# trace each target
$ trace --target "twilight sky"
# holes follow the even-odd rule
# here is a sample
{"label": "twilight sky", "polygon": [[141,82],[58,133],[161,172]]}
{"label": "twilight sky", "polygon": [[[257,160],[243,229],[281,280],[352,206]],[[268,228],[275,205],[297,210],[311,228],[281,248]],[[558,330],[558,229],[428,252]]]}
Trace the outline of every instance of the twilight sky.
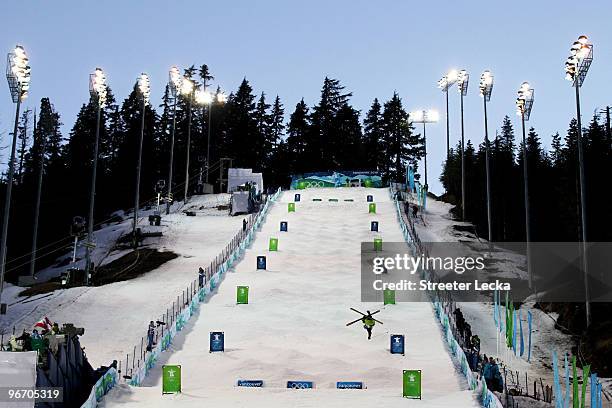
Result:
{"label": "twilight sky", "polygon": [[[595,59],[582,90],[583,121],[589,121],[594,111],[612,103],[610,76],[612,65],[612,3],[608,0],[583,1],[549,0],[522,2],[469,0],[428,2],[343,0],[206,2],[194,0],[14,1],[4,3],[0,31],[0,52],[8,52],[17,42],[25,46],[32,66],[32,87],[25,106],[36,107],[42,97],[49,97],[62,116],[66,137],[82,103],[88,99],[88,74],[98,65],[107,72],[108,81],[119,101],[126,97],[139,73],[145,71],[152,77],[152,99],[157,106],[171,65],[208,64],[220,87],[233,92],[245,75],[258,93],[264,90],[270,98],[280,95],[288,115],[303,96],[310,107],[317,102],[324,76],[336,77],[353,93],[352,104],[364,115],[375,96],[386,101],[397,90],[407,110],[436,107],[441,112],[441,123],[428,126],[429,180],[431,192],[442,193],[438,177],[446,148],[444,104],[443,94],[435,84],[450,68],[466,68],[471,75],[465,106],[466,137],[478,144],[484,138],[482,100],[478,95],[478,80],[483,69],[491,69],[496,79],[489,111],[489,131],[492,136],[507,113],[519,125],[513,106],[519,84],[527,79],[535,89],[535,101],[530,124],[536,128],[547,146],[554,131],[564,133],[575,112],[573,88],[564,79],[563,67],[571,45],[581,33],[593,40]],[[15,111],[4,79],[0,101],[0,145],[7,146]],[[459,96],[454,86],[450,94],[451,145],[460,138]],[[5,164],[8,153],[4,149],[0,158]]]}

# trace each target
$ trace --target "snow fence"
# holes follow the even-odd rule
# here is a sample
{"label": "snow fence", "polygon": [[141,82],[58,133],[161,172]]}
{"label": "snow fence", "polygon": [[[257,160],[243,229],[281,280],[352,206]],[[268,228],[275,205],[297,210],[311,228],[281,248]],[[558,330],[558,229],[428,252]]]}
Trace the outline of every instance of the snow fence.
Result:
{"label": "snow fence", "polygon": [[[471,370],[468,364],[467,359],[463,350],[455,338],[451,329],[448,315],[446,314],[438,297],[434,294],[430,293],[430,297],[432,302],[436,317],[441,325],[452,356],[456,363],[458,363],[467,381],[469,388],[477,393],[479,400],[483,407],[490,408],[503,408],[503,406],[497,397],[488,389],[484,380],[478,378]],[[404,237],[411,251],[416,255],[420,250],[421,242],[413,225],[407,224],[402,215],[402,211],[400,207],[400,203],[391,188],[389,190],[391,197],[395,202],[398,220]]]}
{"label": "snow fence", "polygon": [[255,233],[264,221],[269,210],[270,203],[275,201],[281,192],[280,188],[265,204],[258,214],[249,229],[244,238],[229,255],[225,261],[220,264],[215,272],[207,282],[197,293],[186,306],[178,315],[176,319],[157,344],[148,355],[143,365],[133,372],[128,382],[129,385],[136,386],[140,386],[150,371],[156,364],[162,352],[168,349],[177,333],[181,331],[187,322],[195,313],[199,308],[199,304],[204,301],[209,294],[217,288],[224,273],[228,271],[231,267],[243,254],[253,241]]}
{"label": "snow fence", "polygon": [[116,368],[110,368],[105,374],[100,377],[93,387],[87,400],[82,404],[81,408],[96,408],[98,403],[116,384],[118,380],[118,374]]}

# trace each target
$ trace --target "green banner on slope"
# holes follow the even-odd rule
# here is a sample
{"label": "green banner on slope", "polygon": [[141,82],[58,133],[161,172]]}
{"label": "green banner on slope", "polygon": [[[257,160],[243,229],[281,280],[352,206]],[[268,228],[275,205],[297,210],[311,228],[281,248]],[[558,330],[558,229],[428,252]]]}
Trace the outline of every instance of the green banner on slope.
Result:
{"label": "green banner on slope", "polygon": [[270,238],[269,243],[269,251],[278,251],[278,239],[276,238]]}
{"label": "green banner on slope", "polygon": [[408,398],[417,399],[421,399],[421,370],[403,370],[403,397]]}
{"label": "green banner on slope", "polygon": [[162,394],[173,393],[181,393],[181,365],[162,365]]}
{"label": "green banner on slope", "polygon": [[387,289],[386,288],[383,292],[383,297],[384,305],[391,304],[396,304],[395,294],[395,290]]}
{"label": "green banner on slope", "polygon": [[369,208],[368,212],[371,213],[376,213],[376,203],[369,203],[368,208]]}
{"label": "green banner on slope", "polygon": [[295,203],[291,202],[292,203],[288,203],[288,212],[295,212]]}
{"label": "green banner on slope", "polygon": [[237,304],[248,304],[248,300],[249,288],[248,286],[238,286],[237,289]]}
{"label": "green banner on slope", "polygon": [[382,251],[383,247],[383,242],[382,238],[374,238],[374,251]]}

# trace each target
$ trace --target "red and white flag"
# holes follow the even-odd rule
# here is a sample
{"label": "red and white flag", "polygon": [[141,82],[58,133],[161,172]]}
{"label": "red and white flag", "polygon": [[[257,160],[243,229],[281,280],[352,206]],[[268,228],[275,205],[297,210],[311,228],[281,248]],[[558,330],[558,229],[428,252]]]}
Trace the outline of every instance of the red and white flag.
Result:
{"label": "red and white flag", "polygon": [[35,328],[39,328],[44,331],[50,331],[52,327],[53,324],[48,317],[45,316],[44,318],[37,322],[36,322],[34,326]]}

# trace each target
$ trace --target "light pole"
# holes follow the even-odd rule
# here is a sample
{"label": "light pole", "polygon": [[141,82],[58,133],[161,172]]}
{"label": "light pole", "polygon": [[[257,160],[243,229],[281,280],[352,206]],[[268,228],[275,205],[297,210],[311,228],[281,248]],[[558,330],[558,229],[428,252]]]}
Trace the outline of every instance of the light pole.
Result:
{"label": "light pole", "polygon": [[178,94],[181,88],[182,78],[178,67],[174,66],[170,68],[169,77],[169,86],[171,94],[173,98],[173,106],[171,140],[170,150],[169,167],[168,192],[166,202],[166,214],[170,214],[170,207],[172,199],[173,164],[174,150],[176,119],[176,110]]}
{"label": "light pole", "polygon": [[466,70],[461,70],[458,75],[457,84],[458,82],[458,88],[460,95],[461,121],[461,178],[462,200],[462,220],[466,220],[466,211],[465,170],[465,163],[464,128],[464,97],[467,93],[469,81],[469,75]]}
{"label": "light pole", "polygon": [[411,122],[416,123],[423,123],[424,153],[424,174],[425,182],[424,187],[428,192],[428,184],[427,161],[427,154],[426,131],[426,123],[437,123],[439,120],[439,113],[435,110],[429,109],[427,110],[421,110],[410,112],[409,117]]}
{"label": "light pole", "polygon": [[438,81],[438,87],[445,93],[446,103],[446,128],[447,150],[447,160],[450,154],[450,133],[449,110],[449,102],[448,89],[457,81],[458,73],[456,70],[451,70],[443,77]]}
{"label": "light pole", "polygon": [[184,198],[184,203],[186,204],[188,199],[189,177],[190,156],[191,138],[192,107],[193,102],[194,98],[195,86],[192,80],[188,78],[183,78],[181,86],[181,93],[188,98],[188,128],[187,133],[186,156],[186,173],[185,177]]}
{"label": "light pole", "polygon": [[136,234],[137,230],[139,206],[140,180],[141,178],[142,152],[144,133],[146,107],[149,101],[150,95],[150,79],[146,73],[142,73],[138,79],[138,89],[140,98],[142,102],[141,123],[139,146],[138,154],[135,199],[133,226],[133,245],[136,249],[138,245],[138,240]]}
{"label": "light pole", "polygon": [[94,245],[93,241],[94,211],[96,188],[97,164],[99,152],[99,138],[101,119],[101,112],[106,103],[107,93],[106,76],[101,68],[96,68],[94,73],[90,74],[89,87],[90,94],[92,101],[96,102],[97,108],[97,113],[94,148],[93,162],[89,208],[88,227],[86,250],[86,263],[85,267],[86,281],[86,285],[89,285],[91,268],[91,250]]}
{"label": "light pole", "polygon": [[487,216],[488,226],[488,239],[489,243],[492,242],[492,226],[491,203],[490,163],[490,147],[488,135],[488,127],[487,104],[490,100],[493,88],[494,78],[492,74],[489,70],[485,70],[482,74],[480,80],[480,95],[483,99],[484,109],[484,119],[485,141],[485,157],[486,179]]}
{"label": "light pole", "polygon": [[570,56],[565,63],[566,79],[572,82],[575,89],[575,93],[577,116],[577,122],[578,138],[577,142],[579,165],[580,193],[580,202],[582,231],[582,253],[583,269],[585,292],[585,303],[587,327],[591,324],[590,295],[588,276],[587,236],[586,201],[586,191],[584,169],[584,157],[582,141],[582,133],[580,103],[580,94],[579,90],[585,79],[593,59],[593,46],[589,41],[587,36],[582,35],[573,44],[570,50]]}
{"label": "light pole", "polygon": [[7,56],[7,60],[6,75],[13,103],[16,103],[16,109],[11,149],[11,153],[8,165],[8,173],[3,216],[2,232],[0,246],[0,306],[4,282],[4,278],[6,266],[6,257],[11,198],[14,173],[17,138],[21,102],[27,97],[30,85],[31,71],[29,64],[29,60],[22,45],[17,45]]}
{"label": "light pole", "polygon": [[[205,90],[203,91],[196,91],[196,102],[201,105],[207,105],[208,113],[207,145],[206,162],[206,175],[205,182],[209,183],[210,154],[211,127],[212,119],[211,113],[212,111],[212,103],[215,98],[210,92]],[[216,99],[218,103],[222,104],[227,101],[227,96],[222,92],[218,92],[216,95]]]}
{"label": "light pole", "polygon": [[531,253],[530,213],[529,194],[528,172],[527,165],[526,130],[525,122],[529,120],[534,100],[534,90],[528,82],[523,82],[519,89],[516,101],[517,109],[517,115],[521,116],[522,130],[522,142],[523,164],[524,188],[525,221],[526,235],[526,242],[527,264],[529,283],[529,287],[533,288],[533,275]]}

